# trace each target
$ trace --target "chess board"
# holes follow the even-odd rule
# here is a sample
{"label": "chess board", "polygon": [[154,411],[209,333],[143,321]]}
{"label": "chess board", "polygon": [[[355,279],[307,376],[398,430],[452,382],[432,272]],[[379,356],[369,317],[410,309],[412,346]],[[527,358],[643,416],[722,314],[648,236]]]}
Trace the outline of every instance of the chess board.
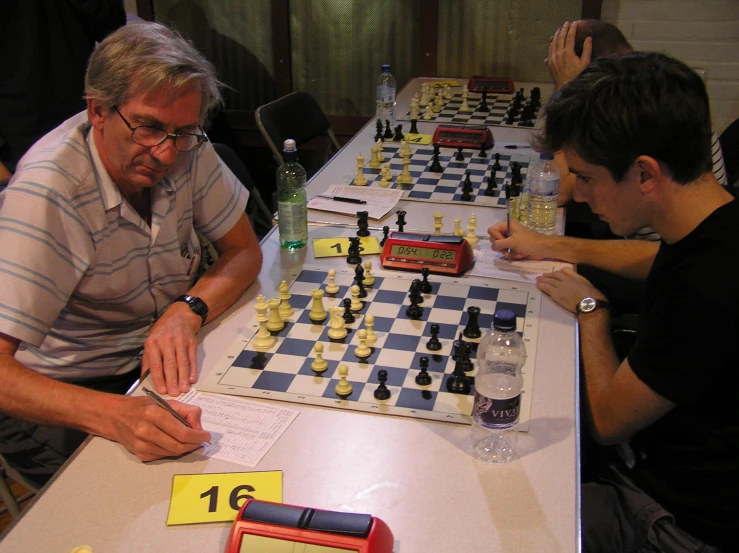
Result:
{"label": "chess board", "polygon": [[[255,316],[249,323],[244,333],[197,385],[198,390],[227,394],[286,401],[341,409],[469,424],[474,390],[468,395],[453,394],[446,391],[446,381],[456,365],[451,357],[452,343],[467,324],[467,307],[475,305],[481,309],[480,326],[483,332],[490,327],[495,307],[512,309],[517,315],[518,329],[523,332],[528,358],[523,370],[524,382],[519,429],[527,431],[531,406],[540,306],[540,292],[532,284],[474,278],[458,278],[436,275],[428,277],[433,289],[431,294],[424,294],[423,315],[420,320],[412,320],[404,313],[409,305],[408,292],[413,278],[421,278],[419,274],[373,269],[375,284],[368,288],[363,310],[355,314],[355,322],[347,325],[348,336],[342,341],[328,339],[328,318],[321,324],[312,323],[308,317],[312,302],[310,291],[319,288],[324,289],[328,282],[327,269],[308,266],[291,276],[290,304],[295,311],[283,330],[275,334],[277,343],[267,351],[257,351],[251,343],[259,327]],[[353,354],[358,342],[357,335],[367,314],[374,315],[377,340],[368,359],[359,359]],[[344,297],[351,297],[350,288],[354,278],[354,267],[337,269],[336,283],[341,288],[336,295],[324,295],[324,307],[340,306]],[[348,380],[354,389],[346,399],[337,396],[334,389],[339,379],[337,369],[340,363],[349,368]],[[379,401],[374,398],[380,368],[388,372],[387,386],[392,394],[388,400]],[[313,347],[318,341],[324,345],[323,358],[328,362],[328,369],[318,376],[310,366],[316,355]],[[432,384],[422,387],[415,383],[415,377],[420,371],[419,358],[427,355]],[[434,353],[426,348],[432,322],[439,324],[442,349]],[[477,365],[473,350],[472,359],[475,369],[469,373],[474,384]]]}
{"label": "chess board", "polygon": [[[463,101],[461,93],[455,93],[453,97],[446,101],[439,113],[433,113],[431,119],[424,119],[425,108],[419,107],[418,122],[425,122],[444,123],[458,125],[475,125],[531,128],[531,125],[524,125],[521,120],[521,108],[514,118],[512,123],[508,123],[506,116],[511,103],[515,97],[515,93],[507,94],[487,94],[486,103],[491,111],[485,112],[477,110],[483,94],[469,92],[467,103],[472,111],[468,112],[459,111]],[[410,111],[403,110],[402,114],[397,120],[410,121]],[[536,117],[531,121],[536,124]],[[524,103],[528,101],[528,95]],[[408,127],[404,126],[404,130]]]}
{"label": "chess board", "polygon": [[[403,166],[400,154],[400,143],[387,142],[383,144],[383,166],[389,161],[392,178],[389,187],[404,190],[404,199],[436,203],[468,203],[472,205],[506,208],[505,184],[511,183],[511,163],[516,160],[522,167],[521,174],[525,180],[528,166],[536,161],[536,155],[515,152],[517,150],[501,148],[488,150],[484,158],[479,156],[479,151],[471,150],[463,150],[464,161],[456,161],[457,150],[450,148],[440,148],[440,161],[444,173],[436,173],[429,170],[433,160],[433,146],[419,146],[411,145],[411,155],[409,169],[413,179],[412,184],[397,184],[397,178],[402,171]],[[493,196],[485,196],[484,192],[487,187],[487,179],[495,162],[495,153],[500,153],[501,170],[496,172],[496,185]],[[368,182],[367,186],[380,187],[381,169],[372,169],[366,161],[364,175]],[[465,175],[469,171],[473,189],[471,201],[462,201],[462,191]],[[355,184],[353,179],[350,184]]]}

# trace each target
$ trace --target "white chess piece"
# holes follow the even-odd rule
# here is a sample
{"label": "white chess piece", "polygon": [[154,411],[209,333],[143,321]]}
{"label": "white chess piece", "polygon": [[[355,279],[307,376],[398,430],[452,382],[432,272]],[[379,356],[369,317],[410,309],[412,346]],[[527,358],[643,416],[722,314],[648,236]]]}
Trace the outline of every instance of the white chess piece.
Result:
{"label": "white chess piece", "polygon": [[382,161],[379,155],[380,147],[375,146],[371,148],[371,158],[369,164],[370,168],[376,169],[381,167]]}
{"label": "white chess piece", "polygon": [[351,293],[351,298],[350,311],[357,312],[362,310],[364,306],[363,302],[360,300],[359,296],[360,290],[358,285],[352,285],[350,289]]}
{"label": "white chess piece", "polygon": [[434,223],[433,225],[435,230],[434,234],[437,236],[441,236],[441,230],[443,227],[443,212],[435,212],[433,216],[434,216]]}
{"label": "white chess piece", "polygon": [[411,154],[411,149],[410,147],[407,139],[402,139],[401,144],[400,152],[402,156],[408,156],[408,158]]}
{"label": "white chess piece", "polygon": [[257,319],[259,323],[259,328],[253,342],[254,347],[259,351],[264,351],[270,349],[275,344],[276,339],[269,331],[267,327],[268,316],[267,314],[268,306],[264,301],[264,296],[260,295],[262,300],[260,303],[259,299],[256,307],[257,315]]}
{"label": "white chess piece", "polygon": [[433,108],[430,104],[426,104],[425,111],[423,117],[424,120],[431,120],[433,117]]}
{"label": "white chess piece", "polygon": [[464,231],[461,226],[461,218],[458,218],[454,219],[454,225],[455,223],[453,234],[455,236],[464,236]]}
{"label": "white chess piece", "polygon": [[460,112],[470,112],[472,111],[469,105],[466,92],[463,92],[463,101],[459,109]]}
{"label": "white chess piece", "polygon": [[475,232],[477,224],[476,216],[473,214],[471,214],[468,221],[468,233],[465,238],[470,245],[474,246],[478,244],[479,240]]}
{"label": "white chess piece", "polygon": [[269,309],[269,317],[267,323],[267,329],[272,332],[278,332],[284,328],[285,324],[281,317],[279,312],[280,300],[278,299],[271,299],[267,302]]}
{"label": "white chess piece", "polygon": [[335,392],[338,396],[342,396],[342,397],[351,395],[352,391],[352,385],[347,381],[348,373],[348,367],[345,365],[339,365],[338,370],[339,375],[340,379],[335,388]]}
{"label": "white chess piece", "polygon": [[313,300],[311,309],[309,313],[309,318],[312,322],[317,323],[324,321],[327,317],[327,313],[323,305],[323,300],[324,292],[320,289],[311,290],[311,296]]}
{"label": "white chess piece", "polygon": [[336,282],[335,283],[336,273],[335,269],[330,269],[328,272],[329,282],[324,290],[328,294],[333,295],[338,293],[340,289]]}
{"label": "white chess piece", "polygon": [[289,292],[289,286],[286,280],[283,280],[279,287],[279,294],[281,302],[279,308],[279,312],[282,319],[285,320],[292,316],[295,312],[289,302],[291,296]]}
{"label": "white chess piece", "polygon": [[379,148],[378,152],[378,156],[380,161],[380,163],[384,163],[383,146],[383,144],[382,139],[378,139],[375,146]]}
{"label": "white chess piece", "polygon": [[453,96],[451,92],[451,88],[449,84],[445,84],[444,87],[444,97],[447,101],[453,98]]}
{"label": "white chess piece", "polygon": [[369,260],[364,263],[365,272],[364,275],[363,284],[366,286],[372,286],[375,282],[374,277],[371,272],[372,268],[372,264]]}
{"label": "white chess piece", "polygon": [[366,343],[369,347],[376,343],[377,339],[376,333],[374,331],[374,327],[375,319],[373,315],[369,314],[364,318],[364,322],[366,329]]}
{"label": "white chess piece", "polygon": [[328,364],[326,360],[322,356],[324,348],[323,344],[319,342],[315,344],[314,349],[316,356],[314,360],[311,364],[311,369],[315,372],[320,374],[324,372],[328,368]]}
{"label": "white chess piece", "polygon": [[410,162],[410,158],[406,156],[402,157],[403,168],[400,175],[398,176],[397,181],[398,184],[412,184],[413,180],[409,168]]}
{"label": "white chess piece", "polygon": [[330,339],[340,340],[343,339],[347,336],[348,332],[345,327],[345,322],[341,316],[342,308],[333,305],[330,309],[330,318],[328,335]]}
{"label": "white chess piece", "polygon": [[443,105],[442,101],[442,97],[440,93],[439,95],[436,96],[433,106],[432,111],[435,113],[440,113],[441,110]]}
{"label": "white chess piece", "polygon": [[412,99],[410,105],[410,118],[411,120],[415,119],[417,120],[418,119],[419,111],[419,105],[417,100],[416,99]]}
{"label": "white chess piece", "polygon": [[364,174],[364,161],[365,159],[361,151],[357,157],[357,175],[354,180],[354,184],[358,186],[363,186],[367,185],[367,180]]}
{"label": "white chess piece", "polygon": [[357,357],[362,358],[366,358],[370,356],[372,352],[371,348],[367,344],[367,331],[364,329],[360,329],[357,334],[360,344],[355,348],[354,352]]}

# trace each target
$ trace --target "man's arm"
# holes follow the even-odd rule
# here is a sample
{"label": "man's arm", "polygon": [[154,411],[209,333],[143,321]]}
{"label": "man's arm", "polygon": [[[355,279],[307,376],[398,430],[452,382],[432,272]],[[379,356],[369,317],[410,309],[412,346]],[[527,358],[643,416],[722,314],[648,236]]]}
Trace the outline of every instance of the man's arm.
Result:
{"label": "man's arm", "polygon": [[497,251],[511,250],[515,259],[555,259],[576,264],[588,264],[618,275],[635,280],[645,280],[650,270],[659,247],[659,243],[640,240],[589,240],[559,236],[548,236],[536,233],[512,219],[511,224],[511,237],[507,237],[507,229],[505,221],[488,228],[493,249]]}
{"label": "man's arm", "polygon": [[[674,408],[675,404],[656,393],[637,378],[626,360],[619,365],[610,335],[610,314],[606,308],[578,315],[580,331],[580,343],[586,389],[586,403],[591,433],[596,441],[604,445],[616,444],[628,439],[640,430],[648,426]],[[585,297],[604,299],[603,295],[586,280],[569,268],[539,277],[536,286],[550,296],[557,303],[571,312],[576,312],[576,304]]]}
{"label": "man's arm", "polygon": [[[155,323],[146,341],[142,363],[142,372],[148,369],[151,373],[153,385],[160,392],[175,396],[188,391],[197,378],[196,334],[202,325],[202,320],[183,302],[175,302]],[[237,223],[220,239],[214,242],[220,257],[186,294],[201,298],[209,307],[207,322],[212,321],[230,307],[256,279],[261,269],[263,256],[256,236],[246,215],[242,214]]]}
{"label": "man's arm", "polygon": [[99,392],[54,380],[38,373],[15,360],[14,356],[19,344],[18,340],[0,333],[0,372],[3,384],[0,388],[0,411],[14,417],[42,424],[74,428],[118,442],[144,462],[164,457],[181,455],[198,448],[202,443],[210,440],[210,435],[201,428],[199,408],[171,400],[170,405],[189,422],[192,428],[188,428],[147,397],[131,397]]}

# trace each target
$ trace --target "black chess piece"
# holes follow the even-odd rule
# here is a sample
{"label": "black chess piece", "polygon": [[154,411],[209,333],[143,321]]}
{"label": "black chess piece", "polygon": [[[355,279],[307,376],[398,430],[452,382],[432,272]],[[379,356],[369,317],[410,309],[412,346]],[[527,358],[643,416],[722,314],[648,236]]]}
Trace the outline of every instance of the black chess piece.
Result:
{"label": "black chess piece", "polygon": [[370,236],[368,218],[368,211],[357,211],[358,223],[358,227],[357,236],[362,237]]}
{"label": "black chess piece", "polygon": [[438,143],[434,143],[433,148],[433,155],[432,162],[429,168],[429,171],[439,173],[443,173],[443,168],[440,162],[440,147]]}
{"label": "black chess piece", "polygon": [[404,210],[397,210],[396,213],[398,217],[396,223],[398,225],[398,229],[399,233],[404,231],[404,227],[406,223],[405,219],[406,213]]}
{"label": "black chess piece", "polygon": [[515,121],[516,114],[514,110],[513,109],[509,109],[505,123],[509,125],[513,124]]}
{"label": "black chess piece", "polygon": [[355,322],[355,317],[350,308],[351,306],[351,299],[346,297],[343,301],[344,308],[344,312],[342,317],[347,324],[351,324],[351,323]]}
{"label": "black chess piece", "polygon": [[425,301],[421,293],[421,279],[413,279],[411,284],[410,291],[412,293],[414,293],[417,298],[417,304],[421,304]]}
{"label": "black chess piece", "polygon": [[357,265],[362,261],[359,255],[359,237],[355,236],[348,238],[350,243],[347,254],[347,263],[353,265]]}
{"label": "black chess piece", "polygon": [[423,278],[421,285],[420,291],[425,294],[429,294],[432,293],[432,285],[428,280],[429,274],[430,276],[430,271],[428,267],[422,267],[421,274]]}
{"label": "black chess piece", "polygon": [[466,174],[464,182],[463,181],[461,200],[464,201],[472,201],[472,191],[473,191],[469,170]]}
{"label": "black chess piece", "polygon": [[377,119],[376,124],[376,133],[374,137],[375,142],[378,140],[382,140],[383,138],[383,125],[381,119]]}
{"label": "black chess piece", "polygon": [[440,331],[440,327],[437,323],[433,323],[430,328],[431,336],[426,345],[427,349],[434,351],[438,351],[443,347],[438,337]]}
{"label": "black chess piece", "polygon": [[497,172],[502,170],[502,167],[500,163],[500,153],[495,153],[494,157],[495,157],[494,165],[493,166],[493,170]]}
{"label": "black chess piece", "polygon": [[483,88],[482,92],[481,101],[477,108],[477,111],[483,112],[487,112],[491,111],[487,104],[487,89]]}
{"label": "black chess piece", "polygon": [[485,143],[483,142],[481,142],[481,147],[478,156],[482,158],[486,158],[487,156],[485,145]]}
{"label": "black chess piece", "polygon": [[399,142],[403,140],[405,138],[402,132],[402,125],[399,124],[395,129],[395,133],[392,139],[395,142]]}
{"label": "black chess piece", "polygon": [[458,149],[457,154],[455,158],[458,161],[464,161],[463,147],[459,145]]}
{"label": "black chess piece", "polygon": [[386,225],[387,226],[383,226],[383,237],[381,241],[380,242],[380,246],[383,248],[388,238],[390,228]]}
{"label": "black chess piece", "polygon": [[495,196],[495,190],[497,187],[497,183],[495,177],[495,170],[491,168],[491,174],[487,178],[487,186],[484,192],[484,196]]}
{"label": "black chess piece", "polygon": [[386,140],[390,140],[393,138],[393,134],[392,129],[391,129],[389,120],[386,119],[386,123],[385,130],[383,135],[383,139]]}
{"label": "black chess piece", "polygon": [[415,381],[417,385],[424,386],[428,385],[432,383],[432,379],[427,370],[428,368],[429,360],[427,356],[422,356],[419,360],[419,364],[421,369],[419,373],[415,376]]}
{"label": "black chess piece", "polygon": [[458,357],[458,353],[463,346],[461,345],[464,343],[463,336],[463,332],[460,332],[458,339],[453,341],[452,348],[452,360],[456,361]]}
{"label": "black chess piece", "polygon": [[481,330],[479,324],[480,307],[474,306],[467,307],[468,321],[463,332],[464,337],[471,339],[476,339],[481,337]]}
{"label": "black chess piece", "polygon": [[358,286],[359,290],[359,298],[363,298],[367,297],[367,294],[364,283],[363,283],[365,271],[361,264],[358,264],[355,269],[355,276],[354,283]]}
{"label": "black chess piece", "polygon": [[411,285],[411,290],[409,294],[410,305],[406,308],[406,314],[410,319],[414,320],[418,320],[422,318],[423,312],[423,308],[419,306],[418,301],[420,295],[417,290],[417,287],[414,291],[414,284]]}
{"label": "black chess piece", "polygon": [[417,119],[411,119],[411,126],[409,132],[412,134],[419,134],[419,132],[417,126]]}
{"label": "black chess piece", "polygon": [[462,365],[459,360],[459,355],[458,357],[453,374],[448,377],[446,385],[447,389],[450,393],[464,394],[463,395],[469,394],[471,389],[470,378],[465,373]]}
{"label": "black chess piece", "polygon": [[380,369],[378,372],[378,378],[379,386],[375,389],[374,394],[375,399],[381,401],[389,399],[391,394],[385,383],[387,380],[388,375],[386,370]]}
{"label": "black chess piece", "polygon": [[463,372],[470,372],[475,368],[471,360],[472,347],[472,343],[468,342],[464,342],[462,349],[464,354],[461,360],[461,364]]}

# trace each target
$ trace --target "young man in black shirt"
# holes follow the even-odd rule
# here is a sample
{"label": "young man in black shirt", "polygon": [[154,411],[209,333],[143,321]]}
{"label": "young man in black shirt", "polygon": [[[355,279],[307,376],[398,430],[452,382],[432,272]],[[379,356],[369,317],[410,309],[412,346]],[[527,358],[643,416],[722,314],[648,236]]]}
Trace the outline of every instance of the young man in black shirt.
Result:
{"label": "young man in black shirt", "polygon": [[569,268],[540,277],[537,286],[578,318],[588,420],[592,436],[601,444],[630,443],[633,455],[612,464],[582,489],[583,550],[605,552],[648,551],[736,551],[739,547],[739,371],[739,288],[736,284],[739,249],[739,204],[718,182],[711,171],[711,128],[708,98],[701,78],[679,61],[654,53],[635,53],[597,60],[555,94],[546,108],[546,121],[539,145],[547,151],[563,151],[570,171],[576,175],[575,199],[584,202],[620,236],[650,225],[663,237],[660,243],[628,240],[596,241],[539,235],[514,222],[509,237],[503,224],[489,228],[494,250],[512,250],[516,257],[551,258],[592,265],[628,278],[647,280],[647,295],[641,311],[643,327],[626,359],[619,364],[611,341],[609,308],[604,294]]}

